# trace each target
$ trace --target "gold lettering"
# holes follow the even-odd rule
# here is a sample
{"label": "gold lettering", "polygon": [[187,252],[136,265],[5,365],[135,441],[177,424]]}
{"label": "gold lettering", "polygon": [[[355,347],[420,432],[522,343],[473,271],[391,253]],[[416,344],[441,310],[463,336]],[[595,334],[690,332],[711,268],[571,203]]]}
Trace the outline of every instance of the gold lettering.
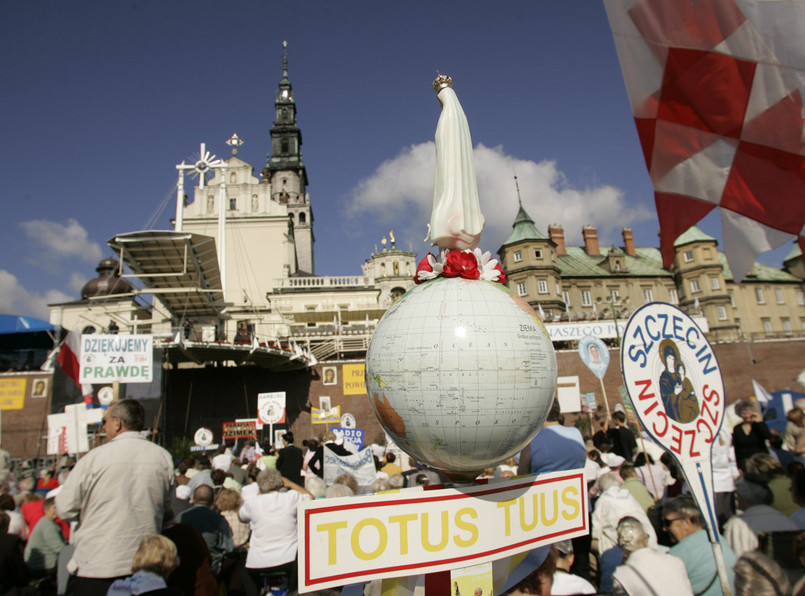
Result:
{"label": "gold lettering", "polygon": [[431,544],[429,538],[429,522],[430,516],[427,512],[422,514],[421,538],[423,548],[430,552],[435,552],[441,550],[446,546],[448,539],[448,511],[441,511],[441,526],[440,530],[441,536],[438,544]]}
{"label": "gold lettering", "polygon": [[478,540],[479,532],[477,526],[462,519],[465,516],[469,516],[473,519],[477,518],[478,514],[474,509],[468,508],[462,508],[455,514],[455,524],[459,530],[462,530],[470,532],[470,537],[465,539],[456,534],[454,537],[454,541],[457,546],[462,547],[472,546]]}
{"label": "gold lettering", "polygon": [[[380,520],[373,518],[368,518],[358,522],[353,529],[351,537],[351,541],[353,553],[361,560],[370,560],[379,556],[385,549],[387,545],[388,535],[385,527]],[[379,536],[379,542],[377,547],[374,551],[370,552],[363,551],[360,545],[360,533],[365,526],[372,526],[377,529]]]}
{"label": "gold lettering", "polygon": [[319,533],[323,531],[328,532],[328,565],[336,565],[336,530],[347,528],[347,521],[342,521],[340,522],[334,522],[318,525],[316,529]]}

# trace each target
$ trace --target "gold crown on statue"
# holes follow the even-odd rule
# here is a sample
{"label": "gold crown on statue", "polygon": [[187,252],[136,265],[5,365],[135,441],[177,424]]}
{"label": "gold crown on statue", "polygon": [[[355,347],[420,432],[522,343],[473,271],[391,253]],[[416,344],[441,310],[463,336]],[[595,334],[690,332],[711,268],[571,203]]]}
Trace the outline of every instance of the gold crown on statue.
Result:
{"label": "gold crown on statue", "polygon": [[443,75],[437,71],[437,76],[433,83],[434,92],[438,93],[444,88],[448,87],[452,88],[453,84],[452,78],[447,75]]}

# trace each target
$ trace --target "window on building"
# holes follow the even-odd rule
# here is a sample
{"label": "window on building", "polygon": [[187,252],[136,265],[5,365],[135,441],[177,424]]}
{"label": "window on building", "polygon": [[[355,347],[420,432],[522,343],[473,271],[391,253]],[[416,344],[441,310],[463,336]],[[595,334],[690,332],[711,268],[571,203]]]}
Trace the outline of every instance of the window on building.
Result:
{"label": "window on building", "polygon": [[801,318],[800,320],[801,326],[803,331],[805,331],[805,318]]}
{"label": "window on building", "polygon": [[783,290],[780,288],[776,288],[775,291],[775,295],[777,304],[783,304],[785,303]]}
{"label": "window on building", "polygon": [[669,302],[672,304],[678,304],[679,302],[678,293],[676,289],[672,288],[673,289],[669,289]]}
{"label": "window on building", "polygon": [[538,280],[538,293],[543,294],[547,294],[548,292],[548,285],[546,280]]}
{"label": "window on building", "polygon": [[755,287],[756,300],[758,304],[765,304],[765,299],[763,289],[759,287],[757,287],[756,289]]}
{"label": "window on building", "polygon": [[534,257],[537,259],[541,260],[543,257],[542,250],[540,249],[535,249],[534,252]]}
{"label": "window on building", "polygon": [[782,327],[785,334],[788,335],[792,335],[793,331],[792,330],[791,322],[789,318],[781,318]]}
{"label": "window on building", "polygon": [[710,277],[710,281],[711,289],[714,290],[718,290],[720,287],[719,279],[716,277]]}
{"label": "window on building", "polygon": [[582,305],[585,306],[591,306],[592,304],[591,293],[589,290],[582,290],[581,293],[581,297]]}
{"label": "window on building", "polygon": [[289,143],[287,139],[282,139],[281,142],[281,153],[288,153],[289,151]]}
{"label": "window on building", "polygon": [[236,184],[237,180],[236,172],[235,174],[234,172],[230,174],[230,181],[229,179],[230,184]]}
{"label": "window on building", "polygon": [[701,291],[700,284],[699,286],[699,281],[694,279],[690,281],[691,292],[693,293],[697,293]]}
{"label": "window on building", "polygon": [[526,286],[525,282],[522,282],[517,284],[517,291],[519,296],[525,296],[527,292],[526,291]]}
{"label": "window on building", "polygon": [[653,302],[653,293],[651,289],[644,289],[643,293],[644,295],[644,302],[647,303]]}
{"label": "window on building", "polygon": [[306,216],[304,212],[300,212],[299,215],[299,223],[302,224],[306,223]]}
{"label": "window on building", "polygon": [[621,271],[621,262],[619,261],[615,261],[614,266],[614,270],[617,272]]}
{"label": "window on building", "polygon": [[615,289],[612,289],[610,293],[612,302],[617,304],[620,300],[619,290]]}
{"label": "window on building", "polygon": [[693,261],[694,257],[693,251],[691,250],[689,251],[685,251],[683,254],[683,258],[685,262],[689,262]]}
{"label": "window on building", "polygon": [[522,252],[520,251],[515,251],[513,255],[513,258],[514,262],[521,262],[522,260]]}
{"label": "window on building", "polygon": [[717,312],[718,320],[722,321],[727,320],[727,310],[725,306],[717,306]]}
{"label": "window on building", "polygon": [[236,210],[237,208],[237,199],[233,198],[230,198],[229,201],[229,210]]}
{"label": "window on building", "polygon": [[735,302],[734,293],[730,291],[729,296],[730,306],[735,307]]}
{"label": "window on building", "polygon": [[805,293],[801,291],[797,291],[797,299],[798,305],[805,305]]}
{"label": "window on building", "polygon": [[564,303],[567,305],[571,304],[570,303],[570,296],[568,291],[563,291],[562,294]]}
{"label": "window on building", "polygon": [[765,335],[770,336],[773,332],[772,328],[771,319],[767,318],[762,318],[761,320],[763,328]]}

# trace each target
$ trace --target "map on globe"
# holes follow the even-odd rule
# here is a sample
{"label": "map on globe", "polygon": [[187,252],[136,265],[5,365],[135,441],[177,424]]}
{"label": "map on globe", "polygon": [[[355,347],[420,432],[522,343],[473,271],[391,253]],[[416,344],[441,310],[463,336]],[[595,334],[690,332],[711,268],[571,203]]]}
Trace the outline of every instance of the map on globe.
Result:
{"label": "map on globe", "polygon": [[368,394],[380,422],[398,446],[419,461],[440,469],[462,473],[476,472],[506,460],[527,445],[544,422],[555,392],[557,371],[555,352],[546,330],[529,305],[500,283],[456,278],[440,278],[414,287],[389,309],[379,324],[367,353],[366,380]]}

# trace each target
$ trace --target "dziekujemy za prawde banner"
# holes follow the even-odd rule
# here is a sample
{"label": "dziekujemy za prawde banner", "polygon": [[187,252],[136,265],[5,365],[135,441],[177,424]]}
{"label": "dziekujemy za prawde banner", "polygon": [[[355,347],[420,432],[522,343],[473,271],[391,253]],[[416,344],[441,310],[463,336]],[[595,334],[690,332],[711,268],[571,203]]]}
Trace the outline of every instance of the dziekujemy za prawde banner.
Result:
{"label": "dziekujemy za prawde banner", "polygon": [[499,481],[465,487],[428,490],[409,489],[370,496],[307,501],[299,506],[298,524],[299,540],[299,584],[301,593],[375,579],[416,575],[453,569],[496,560],[548,544],[588,533],[587,488],[582,469]]}
{"label": "dziekujemy za prawde banner", "polygon": [[84,384],[104,384],[113,382],[130,383],[150,383],[152,379],[153,351],[153,337],[149,335],[108,335],[86,334],[81,336],[80,353],[80,373],[79,383]]}
{"label": "dziekujemy za prawde banner", "polygon": [[711,449],[722,425],[725,407],[723,379],[713,350],[700,327],[684,312],[672,305],[663,303],[650,303],[635,311],[629,320],[623,335],[621,350],[621,363],[626,390],[636,413],[646,431],[676,459],[685,474],[690,488],[701,508],[710,530],[717,527],[714,508],[711,460]]}

